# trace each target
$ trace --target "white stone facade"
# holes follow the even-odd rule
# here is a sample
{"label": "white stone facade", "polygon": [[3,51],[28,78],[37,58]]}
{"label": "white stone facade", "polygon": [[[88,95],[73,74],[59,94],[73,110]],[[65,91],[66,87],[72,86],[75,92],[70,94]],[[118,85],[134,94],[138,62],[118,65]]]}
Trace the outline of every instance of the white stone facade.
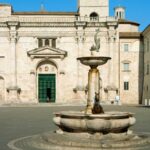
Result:
{"label": "white stone facade", "polygon": [[144,78],[143,93],[143,104],[146,105],[150,105],[150,25],[143,31],[144,51]]}
{"label": "white stone facade", "polygon": [[[79,11],[75,13],[45,12],[11,12],[11,6],[7,5],[1,5],[0,14],[0,64],[0,103],[39,103],[40,88],[39,75],[53,75],[55,78],[55,88],[51,87],[51,89],[55,93],[54,102],[59,103],[85,102],[87,95],[86,91],[88,72],[88,67],[82,65],[77,59],[78,57],[90,55],[90,49],[94,42],[94,36],[98,27],[100,31],[98,35],[100,39],[101,45],[100,52],[96,55],[109,56],[112,58],[110,62],[99,68],[101,75],[100,81],[101,85],[101,100],[107,103],[114,102],[116,95],[120,95],[120,102],[124,104],[139,104],[141,98],[142,88],[142,75],[139,67],[142,63],[142,57],[139,56],[143,54],[141,47],[140,34],[138,30],[139,24],[125,20],[118,20],[114,17],[109,17],[109,5],[108,0],[85,0],[79,0]],[[128,82],[128,89],[124,90],[124,82]],[[129,69],[125,70],[124,71],[123,64],[129,65]],[[124,44],[127,44],[129,49],[125,53]],[[40,41],[44,45],[40,46]],[[48,40],[48,44],[44,41]]]}

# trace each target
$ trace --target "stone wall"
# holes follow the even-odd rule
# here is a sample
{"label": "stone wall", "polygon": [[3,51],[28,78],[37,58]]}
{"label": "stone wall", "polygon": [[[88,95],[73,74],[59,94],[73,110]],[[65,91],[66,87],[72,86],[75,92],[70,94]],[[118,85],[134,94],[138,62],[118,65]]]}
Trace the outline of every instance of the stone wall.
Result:
{"label": "stone wall", "polygon": [[[119,24],[115,18],[108,18],[108,0],[87,0],[89,1],[80,0],[79,15],[77,18],[74,14],[63,14],[59,15],[49,14],[46,15],[42,14],[35,15],[19,14],[14,14],[8,18],[5,15],[0,18],[0,76],[0,103],[38,103],[38,74],[56,74],[56,103],[85,102],[87,97],[86,89],[87,83],[88,67],[82,65],[77,59],[79,57],[91,55],[90,50],[91,47],[94,43],[94,36],[96,32],[96,29],[99,29],[98,37],[101,43],[100,52],[97,53],[98,56],[107,56],[112,58],[106,65],[98,67],[100,71],[101,93],[101,100],[107,103],[114,101],[116,95],[120,94],[121,103],[138,104],[139,102],[141,82],[142,77],[139,73],[140,67],[139,68],[140,60],[140,39],[138,38],[125,39],[118,37],[120,32],[138,32],[138,26],[131,23],[127,23],[124,25]],[[56,38],[56,48],[49,46],[38,47],[38,38]],[[90,20],[89,15],[94,11],[99,12],[99,20],[95,21]],[[130,61],[130,71],[125,73],[122,67],[124,61]],[[124,91],[123,87],[123,83],[127,79],[130,83],[130,91]],[[123,43],[129,43],[130,49],[128,53],[123,51]],[[88,16],[88,20],[82,18],[85,14]],[[45,66],[49,69],[45,72],[44,70]],[[41,73],[38,69],[42,69]],[[90,7],[91,4],[94,7]]]}
{"label": "stone wall", "polygon": [[146,105],[150,105],[150,28],[149,26],[144,30],[143,34],[144,38],[144,77],[143,92],[143,101],[142,103]]}

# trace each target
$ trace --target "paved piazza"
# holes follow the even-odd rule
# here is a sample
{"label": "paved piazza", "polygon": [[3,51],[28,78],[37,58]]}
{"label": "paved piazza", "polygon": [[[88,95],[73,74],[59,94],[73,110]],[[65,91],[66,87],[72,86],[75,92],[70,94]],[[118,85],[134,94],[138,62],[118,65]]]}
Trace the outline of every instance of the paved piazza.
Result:
{"label": "paved piazza", "polygon": [[[48,107],[47,105],[27,106],[13,106],[9,107],[5,106],[0,107],[0,150],[9,150],[8,146],[7,145],[9,142],[19,138],[25,137],[51,131],[56,129],[56,128],[52,121],[53,113],[58,111],[65,110],[83,110],[84,108],[83,106],[79,107],[79,106],[74,107],[70,106],[55,106],[48,104]],[[136,132],[142,132],[148,134],[150,134],[150,118],[149,116],[150,112],[150,108],[148,107],[124,106],[103,106],[105,111],[126,111],[135,113],[135,116],[137,120],[135,126],[131,128]]]}

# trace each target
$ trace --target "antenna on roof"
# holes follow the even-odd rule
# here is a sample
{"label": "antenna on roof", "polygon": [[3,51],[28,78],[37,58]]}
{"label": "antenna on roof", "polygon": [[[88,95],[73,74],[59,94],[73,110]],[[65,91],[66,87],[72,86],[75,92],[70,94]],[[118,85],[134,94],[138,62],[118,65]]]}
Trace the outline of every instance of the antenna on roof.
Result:
{"label": "antenna on roof", "polygon": [[118,0],[118,7],[121,6],[122,6],[122,0]]}
{"label": "antenna on roof", "polygon": [[45,11],[44,4],[44,0],[41,2],[40,11],[43,12]]}

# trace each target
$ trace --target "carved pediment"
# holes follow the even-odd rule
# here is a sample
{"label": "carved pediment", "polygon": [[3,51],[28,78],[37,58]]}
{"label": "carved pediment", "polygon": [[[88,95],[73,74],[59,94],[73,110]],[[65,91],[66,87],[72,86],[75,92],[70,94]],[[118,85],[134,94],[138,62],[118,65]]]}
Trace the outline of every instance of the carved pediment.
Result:
{"label": "carved pediment", "polygon": [[28,56],[30,56],[32,58],[63,58],[67,56],[67,52],[63,50],[57,48],[53,48],[48,46],[44,46],[44,47],[37,48],[29,51],[27,52]]}

